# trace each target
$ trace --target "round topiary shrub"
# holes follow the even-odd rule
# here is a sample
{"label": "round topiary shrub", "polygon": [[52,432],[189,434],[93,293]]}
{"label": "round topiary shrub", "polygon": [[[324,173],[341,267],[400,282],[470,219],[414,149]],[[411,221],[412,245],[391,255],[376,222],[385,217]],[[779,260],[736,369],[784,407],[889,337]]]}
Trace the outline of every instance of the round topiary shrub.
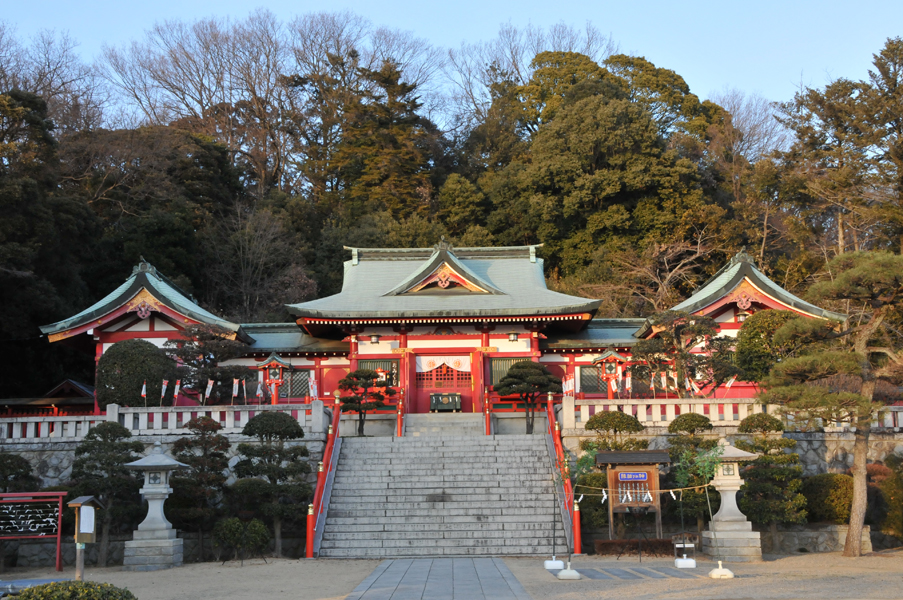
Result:
{"label": "round topiary shrub", "polygon": [[[586,430],[595,431],[598,437],[594,440],[585,440],[597,450],[612,451],[622,451],[648,449],[648,440],[629,439],[629,434],[642,432],[645,428],[635,416],[619,411],[602,411],[589,418],[585,426]],[[588,448],[581,446],[584,450]]]}
{"label": "round topiary shrub", "polygon": [[677,416],[668,426],[668,432],[674,434],[684,434],[692,436],[702,432],[712,430],[713,426],[709,418],[703,415],[696,413],[687,413]]}
{"label": "round topiary shrub", "polygon": [[837,524],[844,524],[849,521],[853,495],[853,477],[849,475],[830,473],[804,478],[801,492],[806,498],[810,522],[829,522]]}
{"label": "round topiary shrub", "polygon": [[81,581],[69,581],[45,584],[23,590],[17,597],[22,600],[137,600],[136,596],[126,589],[118,588],[110,584]]}
{"label": "round topiary shrub", "polygon": [[[96,386],[97,402],[102,409],[113,403],[125,406],[161,406],[162,380],[169,380],[164,404],[171,404],[176,374],[176,363],[160,349],[145,340],[133,339],[114,344],[101,357],[97,364]],[[146,400],[140,396],[145,381],[147,385]]]}
{"label": "round topiary shrub", "polygon": [[304,437],[304,432],[297,420],[287,413],[264,411],[257,414],[247,422],[242,431],[245,436],[256,437],[262,441],[285,440],[300,439]]}
{"label": "round topiary shrub", "polygon": [[782,432],[784,428],[782,421],[774,416],[764,413],[756,413],[743,419],[739,425],[738,430],[739,433],[753,433],[764,434],[774,432]]}

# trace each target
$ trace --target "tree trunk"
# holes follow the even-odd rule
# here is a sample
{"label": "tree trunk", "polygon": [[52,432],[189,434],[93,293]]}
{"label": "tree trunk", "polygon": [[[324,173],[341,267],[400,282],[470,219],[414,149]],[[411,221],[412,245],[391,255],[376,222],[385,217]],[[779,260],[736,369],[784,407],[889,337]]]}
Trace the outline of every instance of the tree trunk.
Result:
{"label": "tree trunk", "polygon": [[841,208],[838,208],[837,213],[837,236],[838,254],[844,254],[846,245],[845,238],[845,233],[844,216]]}
{"label": "tree trunk", "polygon": [[199,527],[198,534],[198,562],[204,562],[204,538],[203,529]]}
{"label": "tree trunk", "polygon": [[759,258],[759,266],[761,269],[764,262],[764,255],[766,247],[767,241],[768,222],[770,205],[766,203],[766,207],[763,220],[763,225],[762,242],[760,247]]}
{"label": "tree trunk", "polygon": [[104,515],[101,531],[101,537],[98,552],[98,567],[105,567],[107,564],[109,545],[110,532],[112,520],[112,515],[111,511],[112,503],[108,503]]}
{"label": "tree trunk", "polygon": [[534,412],[533,407],[528,404],[526,407],[526,434],[533,434],[533,430],[534,424],[533,420]]}
{"label": "tree trunk", "polygon": [[705,521],[703,517],[697,516],[697,531],[700,536],[703,532],[705,528]]}
{"label": "tree trunk", "polygon": [[774,555],[780,552],[779,547],[778,539],[777,522],[772,521],[769,525],[770,534],[771,538],[772,550],[771,550]]}
{"label": "tree trunk", "polygon": [[281,526],[282,524],[281,517],[276,516],[273,520],[274,530],[274,556],[278,558],[282,558],[282,537]]}
{"label": "tree trunk", "polygon": [[849,527],[844,548],[843,556],[850,557],[859,557],[862,553],[862,545],[861,540],[867,506],[867,461],[869,430],[870,430],[868,421],[859,420],[856,427],[853,456],[854,460],[852,471],[853,479],[853,495]]}
{"label": "tree trunk", "polygon": [[365,420],[366,413],[363,411],[359,411],[358,428],[358,436],[364,436],[364,432]]}

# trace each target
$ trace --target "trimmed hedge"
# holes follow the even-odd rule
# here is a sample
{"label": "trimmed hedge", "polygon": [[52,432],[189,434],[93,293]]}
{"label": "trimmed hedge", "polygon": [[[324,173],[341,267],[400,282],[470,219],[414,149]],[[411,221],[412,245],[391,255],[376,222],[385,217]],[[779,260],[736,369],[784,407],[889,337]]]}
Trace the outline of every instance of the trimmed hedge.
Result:
{"label": "trimmed hedge", "polygon": [[853,477],[849,475],[829,473],[803,478],[802,493],[806,498],[810,522],[829,522],[837,524],[845,524],[849,522],[853,495]]}
{"label": "trimmed hedge", "polygon": [[126,589],[118,588],[110,584],[80,581],[70,581],[45,584],[23,590],[17,597],[22,600],[137,600],[136,596]]}

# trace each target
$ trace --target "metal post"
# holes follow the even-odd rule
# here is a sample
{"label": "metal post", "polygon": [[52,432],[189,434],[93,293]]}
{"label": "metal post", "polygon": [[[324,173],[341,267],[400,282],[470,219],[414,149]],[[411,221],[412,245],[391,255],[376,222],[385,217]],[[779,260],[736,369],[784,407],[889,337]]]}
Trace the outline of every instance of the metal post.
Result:
{"label": "metal post", "polygon": [[76,553],[75,576],[75,581],[82,581],[84,572],[84,563],[85,565],[84,555],[85,543],[76,543]]}
{"label": "metal post", "polygon": [[574,505],[573,520],[574,532],[573,536],[574,542],[574,546],[573,555],[582,555],[582,542],[579,505],[575,498]]}
{"label": "metal post", "polygon": [[316,520],[315,522],[314,505],[309,503],[307,518],[306,545],[305,554],[306,558],[313,558],[313,551],[315,527]]}

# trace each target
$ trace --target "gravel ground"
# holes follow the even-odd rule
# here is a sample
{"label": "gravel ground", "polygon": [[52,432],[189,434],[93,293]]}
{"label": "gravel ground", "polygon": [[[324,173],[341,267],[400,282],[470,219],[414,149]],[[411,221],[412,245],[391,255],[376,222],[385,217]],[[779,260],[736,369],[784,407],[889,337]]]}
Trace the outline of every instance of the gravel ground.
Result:
{"label": "gravel ground", "polygon": [[[903,596],[903,551],[880,552],[854,559],[842,557],[839,553],[769,556],[761,563],[732,563],[723,565],[734,572],[735,578],[730,580],[696,579],[595,580],[559,581],[542,568],[542,562],[532,559],[506,559],[506,564],[535,600],[561,600],[607,598],[622,600],[657,599],[796,599],[877,599],[900,600]],[[607,557],[586,556],[572,561],[572,568],[627,568],[640,565],[635,556],[617,561]],[[699,560],[697,569],[686,571],[704,576],[717,564]],[[673,566],[673,560],[644,558],[642,566]]]}
{"label": "gravel ground", "polygon": [[[559,581],[542,568],[542,558],[508,558],[504,561],[535,600],[567,600],[605,598],[621,600],[649,599],[780,599],[803,598],[815,600],[850,599],[903,599],[903,550],[880,552],[856,559],[843,558],[840,554],[804,554],[766,558],[762,563],[726,565],[738,576],[734,580],[689,579],[597,580]],[[110,583],[130,589],[140,600],[245,600],[258,598],[304,600],[342,600],[379,564],[379,560],[269,560],[268,565],[256,558],[241,566],[232,562],[222,565],[215,563],[193,564],[177,569],[146,573],[123,572],[117,567],[87,569],[86,579]],[[572,564],[572,568],[627,568],[640,565],[635,557],[620,559],[588,557],[578,557]],[[3,573],[2,579],[74,577],[71,567],[58,576],[52,569],[17,569]],[[644,558],[642,566],[673,566],[672,560]],[[704,576],[716,565],[699,560],[699,567],[693,573]]]}

